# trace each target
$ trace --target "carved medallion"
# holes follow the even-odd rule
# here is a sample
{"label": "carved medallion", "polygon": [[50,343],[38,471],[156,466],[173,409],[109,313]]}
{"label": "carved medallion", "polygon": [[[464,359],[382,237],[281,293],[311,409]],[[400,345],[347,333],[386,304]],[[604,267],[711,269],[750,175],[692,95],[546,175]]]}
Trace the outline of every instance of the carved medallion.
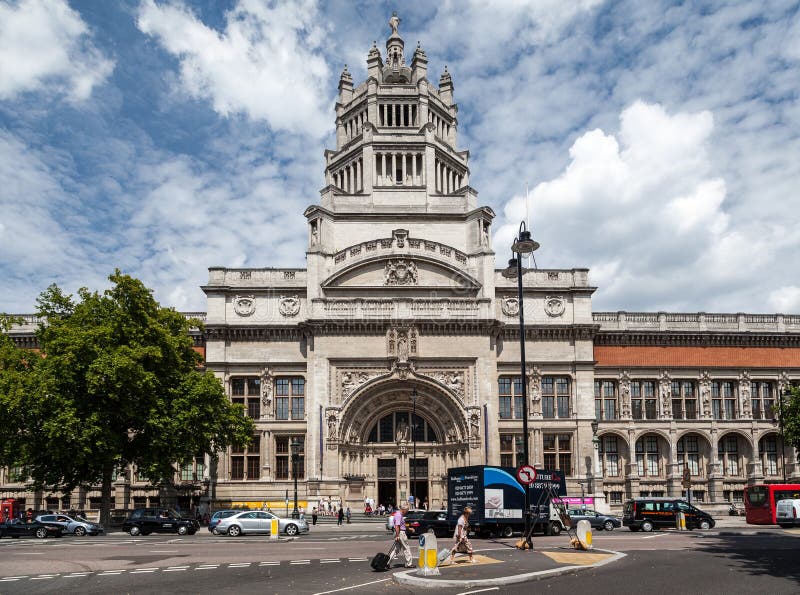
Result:
{"label": "carved medallion", "polygon": [[300,312],[300,299],[296,294],[295,296],[286,297],[282,296],[280,300],[279,309],[280,314],[285,317],[294,317]]}
{"label": "carved medallion", "polygon": [[244,317],[250,316],[255,312],[256,306],[255,295],[243,296],[236,295],[233,301],[235,314]]}
{"label": "carved medallion", "polygon": [[503,313],[508,316],[517,316],[519,313],[519,302],[518,298],[507,297],[502,300],[501,304],[501,308]]}
{"label": "carved medallion", "polygon": [[386,264],[384,285],[391,286],[418,285],[418,276],[416,264],[412,261],[401,259],[389,260]]}
{"label": "carved medallion", "polygon": [[563,297],[559,296],[546,296],[544,309],[547,315],[551,317],[559,317],[563,315],[565,311],[565,301]]}

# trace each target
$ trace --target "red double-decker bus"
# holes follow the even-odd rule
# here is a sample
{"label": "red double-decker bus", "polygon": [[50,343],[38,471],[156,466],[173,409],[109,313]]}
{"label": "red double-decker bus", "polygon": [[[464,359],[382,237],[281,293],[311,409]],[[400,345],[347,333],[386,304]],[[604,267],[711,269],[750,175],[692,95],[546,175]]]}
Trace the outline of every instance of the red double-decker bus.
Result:
{"label": "red double-decker bus", "polygon": [[746,523],[751,524],[777,524],[776,517],[776,503],[784,499],[800,499],[800,484],[759,484],[745,487],[744,494],[744,499],[746,515]]}

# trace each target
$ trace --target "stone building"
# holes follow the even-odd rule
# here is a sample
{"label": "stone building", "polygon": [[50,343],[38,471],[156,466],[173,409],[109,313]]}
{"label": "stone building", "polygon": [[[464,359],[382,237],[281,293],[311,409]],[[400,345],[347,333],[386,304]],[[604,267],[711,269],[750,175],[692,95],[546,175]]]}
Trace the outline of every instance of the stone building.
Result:
{"label": "stone building", "polygon": [[[477,191],[470,186],[469,151],[457,147],[458,119],[451,76],[445,69],[436,87],[429,82],[425,51],[419,46],[407,53],[394,16],[384,54],[374,45],[367,55],[367,79],[356,87],[347,69],[341,74],[336,112],[336,148],[326,152],[325,183],[319,203],[307,208],[307,268],[209,268],[205,335],[195,337],[209,367],[258,428],[251,445],[221,453],[216,463],[203,456],[180,475],[192,497],[227,503],[282,503],[293,488],[292,442],[300,449],[297,476],[301,501],[310,506],[320,499],[342,501],[359,510],[365,497],[395,504],[412,494],[436,507],[445,503],[447,467],[475,464],[517,465],[522,447],[519,312],[516,281],[503,277],[491,241],[492,209],[478,204]],[[587,268],[527,271],[523,276],[530,457],[535,465],[564,471],[571,494],[602,494],[613,509],[631,495],[679,495],[684,472],[690,473],[694,500],[712,504],[741,499],[746,483],[800,478],[796,452],[784,447],[773,415],[781,391],[800,380],[800,315],[595,313]],[[115,487],[118,508],[158,495],[129,472],[121,475]],[[24,492],[7,474],[0,477],[1,495]],[[498,247],[500,264],[511,250]]]}

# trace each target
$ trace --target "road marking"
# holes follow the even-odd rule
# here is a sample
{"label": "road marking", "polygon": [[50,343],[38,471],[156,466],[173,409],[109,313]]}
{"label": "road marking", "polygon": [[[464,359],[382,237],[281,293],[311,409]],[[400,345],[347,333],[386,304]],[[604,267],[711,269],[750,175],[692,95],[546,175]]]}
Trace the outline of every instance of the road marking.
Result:
{"label": "road marking", "polygon": [[42,580],[54,578],[60,576],[59,574],[52,574],[48,575],[40,575],[36,577],[31,577],[30,581],[31,580]]}
{"label": "road marking", "polygon": [[99,572],[98,576],[116,576],[121,574],[125,572],[126,571],[104,571],[100,573]]}
{"label": "road marking", "polygon": [[650,539],[662,536],[662,534],[653,534],[655,535],[651,535],[642,537],[642,539]]}
{"label": "road marking", "polygon": [[340,562],[340,559],[338,558],[336,559],[321,559],[320,562],[321,564],[332,563],[336,563]]}
{"label": "road marking", "polygon": [[42,552],[15,552],[14,555],[44,555],[44,553]]}
{"label": "road marking", "polygon": [[392,578],[383,579],[361,584],[337,589],[329,591],[321,592],[314,594],[317,595],[326,595],[332,593],[359,588],[361,587],[393,580]]}
{"label": "road marking", "polygon": [[132,570],[130,574],[150,573],[152,573],[156,572],[156,569],[142,570],[144,569],[140,570]]}
{"label": "road marking", "polygon": [[248,567],[252,564],[250,563],[232,563],[227,565],[230,568],[239,568]]}
{"label": "road marking", "polygon": [[64,578],[69,578],[84,577],[88,575],[90,573],[86,572],[82,572],[84,573],[71,573],[67,575],[64,575]]}
{"label": "road marking", "polygon": [[310,560],[294,560],[289,562],[292,565],[301,565],[310,564]]}
{"label": "road marking", "polygon": [[173,569],[167,568],[169,569],[164,569],[163,572],[172,572],[185,571],[189,568],[171,568]]}
{"label": "road marking", "polygon": [[152,550],[148,553],[178,553],[178,550]]}
{"label": "road marking", "polygon": [[348,558],[348,561],[353,562],[365,561],[368,559],[366,558]]}
{"label": "road marking", "polygon": [[500,587],[490,587],[492,588],[488,588],[470,591],[463,592],[458,594],[459,595],[470,595],[476,593],[491,591],[498,591]]}

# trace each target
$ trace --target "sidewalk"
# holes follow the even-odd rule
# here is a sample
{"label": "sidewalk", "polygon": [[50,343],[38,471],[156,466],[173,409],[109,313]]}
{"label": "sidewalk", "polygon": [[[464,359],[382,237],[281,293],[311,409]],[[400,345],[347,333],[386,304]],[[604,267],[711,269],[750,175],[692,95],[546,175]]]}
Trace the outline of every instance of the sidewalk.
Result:
{"label": "sidewalk", "polygon": [[609,550],[578,551],[567,547],[544,547],[540,550],[522,551],[509,546],[474,550],[476,563],[470,564],[466,555],[458,555],[454,564],[447,563],[439,568],[440,572],[439,576],[420,576],[417,569],[394,573],[394,580],[401,584],[425,588],[467,588],[503,586],[600,566],[614,562],[622,558],[626,554]]}

